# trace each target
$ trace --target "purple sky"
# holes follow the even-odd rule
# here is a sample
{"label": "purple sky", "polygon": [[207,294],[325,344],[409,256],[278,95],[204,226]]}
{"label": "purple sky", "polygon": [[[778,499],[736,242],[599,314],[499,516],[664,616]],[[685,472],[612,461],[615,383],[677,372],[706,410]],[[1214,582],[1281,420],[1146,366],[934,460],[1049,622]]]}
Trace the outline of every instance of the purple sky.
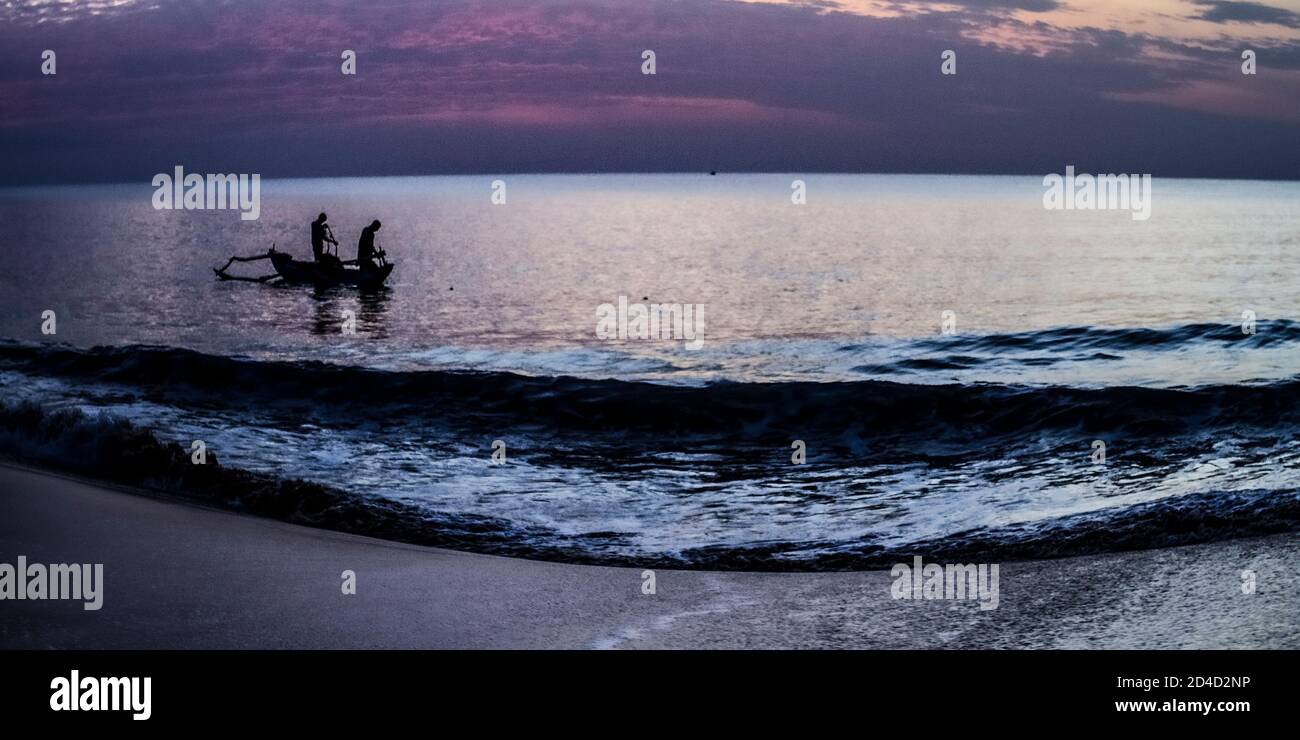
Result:
{"label": "purple sky", "polygon": [[[192,171],[260,173],[264,176],[627,171],[1058,172],[1071,163],[1082,171],[1151,172],[1159,176],[1300,178],[1300,0],[953,0],[948,3],[609,0],[460,2],[383,0],[242,2],[142,0],[0,2],[0,174],[2,183],[143,181],[180,163]],[[358,52],[358,75],[348,78],[338,70],[343,48]],[[957,51],[958,75],[939,75],[942,50]],[[1242,48],[1258,54],[1258,75],[1240,74]],[[57,52],[57,76],[39,74],[43,49]],[[658,75],[640,74],[643,49],[657,52]]]}

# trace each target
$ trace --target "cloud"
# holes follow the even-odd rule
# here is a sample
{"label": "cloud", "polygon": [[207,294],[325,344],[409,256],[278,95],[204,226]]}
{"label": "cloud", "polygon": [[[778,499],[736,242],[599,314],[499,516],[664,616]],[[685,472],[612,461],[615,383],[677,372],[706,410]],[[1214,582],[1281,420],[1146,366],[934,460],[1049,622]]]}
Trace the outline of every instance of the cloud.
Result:
{"label": "cloud", "polygon": [[[149,3],[50,24],[39,19],[0,25],[0,176],[9,182],[140,179],[175,165],[278,176],[516,171],[775,170],[1009,172],[1056,171],[1063,156],[1107,170],[1272,176],[1300,173],[1295,146],[1300,105],[1288,69],[1300,70],[1300,44],[1276,40],[1253,45],[1267,63],[1253,79],[1238,74],[1235,55],[1205,46],[1105,26],[1070,28],[950,4],[882,17],[826,10],[818,5],[686,0],[670,3],[585,0],[468,2],[283,0],[275,3]],[[41,49],[58,51],[59,75],[45,78],[38,73]],[[357,51],[357,76],[343,76],[338,69],[343,48]],[[938,74],[943,49],[958,52],[958,75]],[[657,53],[658,75],[640,74],[642,50]]]}
{"label": "cloud", "polygon": [[9,0],[0,4],[0,21],[5,23],[18,22],[35,24],[67,22],[83,18],[119,13],[140,8],[139,0]]}
{"label": "cloud", "polygon": [[951,0],[941,4],[955,5],[975,9],[1022,10],[1032,12],[1045,12],[1062,8],[1064,3],[1053,0]]}
{"label": "cloud", "polygon": [[1208,8],[1196,17],[1201,20],[1219,23],[1273,24],[1292,28],[1300,28],[1300,14],[1289,10],[1252,2],[1241,2],[1226,0],[1193,0],[1195,4]]}

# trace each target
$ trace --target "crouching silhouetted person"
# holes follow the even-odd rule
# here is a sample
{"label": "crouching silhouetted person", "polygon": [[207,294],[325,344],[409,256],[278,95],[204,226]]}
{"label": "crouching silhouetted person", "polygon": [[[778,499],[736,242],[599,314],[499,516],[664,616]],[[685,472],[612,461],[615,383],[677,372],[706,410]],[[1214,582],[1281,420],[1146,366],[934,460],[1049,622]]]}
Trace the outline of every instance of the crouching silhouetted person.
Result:
{"label": "crouching silhouetted person", "polygon": [[381,221],[375,220],[362,230],[358,245],[358,253],[356,262],[362,270],[376,270],[380,268],[376,258],[382,258],[383,254],[382,249],[376,247],[374,242],[375,234],[381,227]]}

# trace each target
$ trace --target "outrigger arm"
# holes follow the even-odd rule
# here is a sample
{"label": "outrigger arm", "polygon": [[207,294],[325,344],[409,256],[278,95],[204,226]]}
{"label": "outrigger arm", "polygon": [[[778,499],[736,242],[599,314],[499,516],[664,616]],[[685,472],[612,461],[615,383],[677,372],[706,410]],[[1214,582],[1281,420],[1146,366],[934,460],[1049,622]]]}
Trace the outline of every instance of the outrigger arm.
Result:
{"label": "outrigger arm", "polygon": [[225,271],[235,262],[251,262],[271,258],[276,252],[274,242],[269,251],[263,254],[248,257],[232,256],[225,265],[219,268],[213,268],[218,278],[223,280],[244,281],[262,283],[278,278],[279,274],[264,275],[256,278],[231,275]]}

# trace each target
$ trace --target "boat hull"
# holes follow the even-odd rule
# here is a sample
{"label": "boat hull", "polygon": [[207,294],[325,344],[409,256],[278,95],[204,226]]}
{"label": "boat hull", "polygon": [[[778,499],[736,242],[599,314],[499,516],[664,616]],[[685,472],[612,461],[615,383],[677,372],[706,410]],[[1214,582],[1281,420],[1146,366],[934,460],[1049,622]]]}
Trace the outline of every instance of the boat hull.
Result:
{"label": "boat hull", "polygon": [[375,269],[359,269],[355,267],[334,267],[315,262],[299,261],[283,253],[272,253],[271,261],[276,271],[285,282],[299,284],[308,284],[320,286],[330,286],[343,285],[361,288],[377,288],[382,286],[393,269],[393,264],[384,264]]}

